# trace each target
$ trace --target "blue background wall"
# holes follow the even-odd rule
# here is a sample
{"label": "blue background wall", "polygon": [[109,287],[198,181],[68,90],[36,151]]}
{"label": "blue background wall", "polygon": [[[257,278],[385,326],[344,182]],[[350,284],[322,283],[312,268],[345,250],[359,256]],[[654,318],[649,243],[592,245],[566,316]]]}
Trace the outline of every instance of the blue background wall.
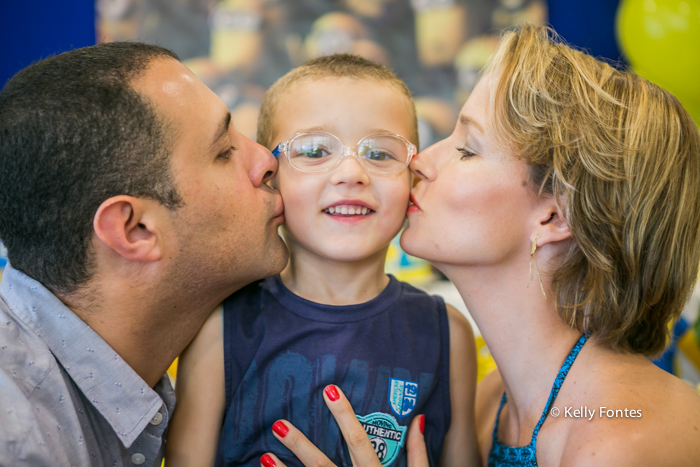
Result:
{"label": "blue background wall", "polygon": [[96,40],[95,27],[95,0],[48,1],[6,0],[0,7],[0,88],[19,70],[42,58],[78,47],[94,45]]}
{"label": "blue background wall", "polygon": [[548,0],[549,22],[553,27],[569,44],[584,48],[594,56],[607,58],[615,61],[622,60],[621,53],[617,45],[615,35],[615,16],[620,0]]}

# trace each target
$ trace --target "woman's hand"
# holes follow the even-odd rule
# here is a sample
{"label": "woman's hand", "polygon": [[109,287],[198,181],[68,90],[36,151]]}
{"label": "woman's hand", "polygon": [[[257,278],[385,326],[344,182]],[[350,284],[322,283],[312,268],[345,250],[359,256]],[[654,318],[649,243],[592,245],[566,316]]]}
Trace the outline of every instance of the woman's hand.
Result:
{"label": "woman's hand", "polygon": [[[324,398],[327,405],[337,422],[347,444],[353,466],[358,467],[381,467],[381,463],[376,454],[364,429],[357,418],[349,402],[337,386],[329,385],[324,389]],[[280,420],[273,425],[273,432],[276,438],[296,455],[303,464],[308,467],[336,467],[331,461],[297,429],[291,423]],[[422,431],[424,426],[425,416],[421,415],[414,418],[409,429],[407,443],[408,467],[427,467],[428,463],[425,443]],[[266,467],[286,467],[274,454],[268,453],[261,457],[261,466]]]}

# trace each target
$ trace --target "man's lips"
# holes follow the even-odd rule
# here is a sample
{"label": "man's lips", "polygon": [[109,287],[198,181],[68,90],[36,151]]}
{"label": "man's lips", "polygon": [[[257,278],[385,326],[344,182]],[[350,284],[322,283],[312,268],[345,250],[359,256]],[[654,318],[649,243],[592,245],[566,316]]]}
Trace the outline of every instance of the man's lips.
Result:
{"label": "man's lips", "polygon": [[420,205],[417,202],[413,194],[414,193],[411,193],[409,198],[411,203],[417,207],[419,209],[420,209]]}
{"label": "man's lips", "polygon": [[271,216],[275,219],[284,217],[284,206],[282,198],[280,195],[277,195],[277,199],[275,203],[274,202],[273,216]]}

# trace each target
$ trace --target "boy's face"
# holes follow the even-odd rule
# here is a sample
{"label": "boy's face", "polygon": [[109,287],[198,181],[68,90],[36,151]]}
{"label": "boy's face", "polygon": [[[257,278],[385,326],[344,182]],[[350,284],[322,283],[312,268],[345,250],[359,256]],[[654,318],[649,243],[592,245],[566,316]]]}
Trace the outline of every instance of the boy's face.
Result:
{"label": "boy's face", "polygon": [[[357,261],[384,254],[383,250],[400,229],[404,221],[409,199],[411,175],[407,168],[396,174],[379,175],[366,171],[353,156],[346,156],[334,170],[322,173],[304,173],[291,166],[284,155],[280,153],[278,177],[274,180],[284,199],[287,240],[292,251],[304,250],[308,253],[336,261]],[[283,95],[276,110],[277,132],[272,144],[276,145],[301,131],[323,131],[337,136],[344,146],[356,146],[359,140],[371,134],[381,132],[401,135],[408,139],[412,136],[413,122],[409,100],[399,91],[386,83],[346,78],[330,78],[299,83]],[[339,204],[347,207],[356,206],[368,208],[367,214],[344,215],[330,214],[328,208]]]}

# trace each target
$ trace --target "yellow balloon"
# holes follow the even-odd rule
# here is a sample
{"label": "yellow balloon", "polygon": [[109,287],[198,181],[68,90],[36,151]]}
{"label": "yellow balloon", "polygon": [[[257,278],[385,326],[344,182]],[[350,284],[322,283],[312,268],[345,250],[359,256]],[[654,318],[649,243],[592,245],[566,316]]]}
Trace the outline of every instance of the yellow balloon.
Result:
{"label": "yellow balloon", "polygon": [[635,72],[668,90],[678,97],[698,123],[700,123],[700,49],[700,0],[622,0],[617,13],[617,35],[619,43]]}

